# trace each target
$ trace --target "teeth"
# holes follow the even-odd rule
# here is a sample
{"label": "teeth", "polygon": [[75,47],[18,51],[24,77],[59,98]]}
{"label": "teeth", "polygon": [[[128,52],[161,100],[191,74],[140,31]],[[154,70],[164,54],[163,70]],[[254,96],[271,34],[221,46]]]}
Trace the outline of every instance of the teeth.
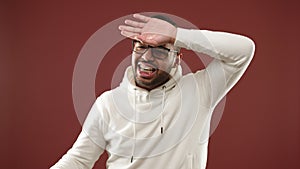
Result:
{"label": "teeth", "polygon": [[148,71],[152,71],[152,68],[141,68],[144,70]]}
{"label": "teeth", "polygon": [[142,70],[149,71],[154,71],[155,69],[151,67],[148,67],[143,65],[139,65],[139,66]]}

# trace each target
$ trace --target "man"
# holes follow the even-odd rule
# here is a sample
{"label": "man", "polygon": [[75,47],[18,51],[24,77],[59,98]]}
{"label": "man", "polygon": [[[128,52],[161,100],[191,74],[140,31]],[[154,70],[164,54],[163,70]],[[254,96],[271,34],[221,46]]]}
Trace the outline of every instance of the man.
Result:
{"label": "man", "polygon": [[[135,13],[134,18],[138,21],[126,20],[124,25],[119,26],[121,34],[133,40],[132,65],[127,68],[122,82],[119,87],[104,93],[95,101],[83,126],[83,130],[72,148],[51,169],[76,169],[91,168],[105,149],[109,153],[107,168],[114,169],[206,169],[207,151],[209,136],[209,126],[212,113],[216,105],[237,82],[245,71],[254,54],[254,42],[243,36],[227,33],[202,30],[189,30],[175,27],[173,22],[163,17],[149,17]],[[180,48],[184,48],[209,55],[214,59],[205,69],[182,76],[180,64]]]}

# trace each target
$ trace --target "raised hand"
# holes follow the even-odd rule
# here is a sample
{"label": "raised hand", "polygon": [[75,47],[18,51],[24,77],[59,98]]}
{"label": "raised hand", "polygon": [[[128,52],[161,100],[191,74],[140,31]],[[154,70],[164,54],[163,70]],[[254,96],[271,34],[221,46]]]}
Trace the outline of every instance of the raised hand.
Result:
{"label": "raised hand", "polygon": [[121,25],[119,26],[119,30],[121,30],[121,34],[126,37],[137,40],[139,40],[146,44],[153,46],[158,46],[163,45],[169,43],[174,44],[175,38],[176,38],[177,28],[171,24],[167,22],[160,19],[148,17],[140,14],[134,14],[133,17],[138,20],[137,21],[129,20],[125,20],[125,25]]}

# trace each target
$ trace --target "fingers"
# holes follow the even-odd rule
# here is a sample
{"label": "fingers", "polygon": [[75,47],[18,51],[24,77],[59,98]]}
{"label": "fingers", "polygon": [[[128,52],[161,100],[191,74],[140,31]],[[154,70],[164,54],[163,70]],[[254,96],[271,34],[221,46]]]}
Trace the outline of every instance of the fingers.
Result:
{"label": "fingers", "polygon": [[140,20],[144,22],[148,22],[151,18],[152,17],[148,17],[140,14],[134,14],[133,17]]}
{"label": "fingers", "polygon": [[129,26],[124,25],[120,25],[119,28],[119,30],[124,31],[135,33],[141,33],[142,31],[142,29],[140,28]]}
{"label": "fingers", "polygon": [[145,27],[146,23],[147,22],[152,18],[139,14],[134,14],[133,17],[141,21],[134,21],[129,19],[125,20],[125,24],[127,25],[121,25],[119,26],[119,30],[127,32],[130,32],[135,34],[138,33],[136,34],[140,34],[142,33],[142,29]]}
{"label": "fingers", "polygon": [[125,20],[125,24],[127,25],[121,25],[118,27],[121,31],[121,35],[132,39],[139,40],[138,36],[142,34],[143,29],[148,21],[150,21],[151,18],[140,14],[135,14],[132,16],[140,21],[134,21],[129,19]]}
{"label": "fingers", "polygon": [[141,22],[139,22],[131,20],[125,20],[125,24],[126,24],[133,27],[143,28],[145,25],[145,23]]}
{"label": "fingers", "polygon": [[121,31],[121,35],[122,35],[131,39],[138,40],[138,38],[136,38],[140,35],[137,33],[136,33],[125,31]]}
{"label": "fingers", "polygon": [[137,40],[138,39],[137,36],[141,34],[142,30],[140,27],[144,25],[141,23],[129,20],[126,20],[125,23],[129,25],[121,25],[119,26],[119,30],[121,30],[121,35],[122,35],[131,39]]}

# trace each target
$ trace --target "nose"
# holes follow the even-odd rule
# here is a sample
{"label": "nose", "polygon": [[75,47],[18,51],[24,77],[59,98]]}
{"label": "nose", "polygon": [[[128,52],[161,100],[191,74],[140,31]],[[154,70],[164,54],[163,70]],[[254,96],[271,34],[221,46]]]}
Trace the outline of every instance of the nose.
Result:
{"label": "nose", "polygon": [[152,57],[152,52],[151,48],[147,48],[149,49],[142,55],[142,58],[146,61],[153,61],[154,59],[153,55]]}

